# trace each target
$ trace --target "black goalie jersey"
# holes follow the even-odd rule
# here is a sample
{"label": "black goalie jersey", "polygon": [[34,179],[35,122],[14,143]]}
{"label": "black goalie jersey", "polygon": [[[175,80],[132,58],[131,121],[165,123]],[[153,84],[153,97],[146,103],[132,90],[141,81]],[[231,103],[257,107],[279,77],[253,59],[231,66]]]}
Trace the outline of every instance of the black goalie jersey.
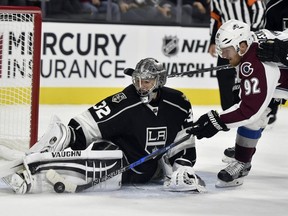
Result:
{"label": "black goalie jersey", "polygon": [[[74,149],[85,149],[95,138],[99,137],[111,141],[118,146],[124,153],[127,158],[129,163],[133,163],[143,157],[155,150],[161,148],[165,145],[169,145],[175,140],[177,133],[185,128],[190,127],[192,122],[192,111],[191,104],[181,92],[176,90],[165,87],[160,89],[157,100],[152,101],[148,104],[143,104],[133,85],[130,85],[120,92],[107,98],[93,106],[83,113],[70,121],[69,126],[73,128],[76,136],[76,142],[70,146]],[[157,168],[158,160],[151,160],[136,167],[134,171],[134,177],[130,177],[129,181],[136,182],[142,182],[149,181],[154,174]],[[194,164],[196,157],[194,139],[190,139],[191,145],[185,145],[184,149],[170,159],[172,163],[178,157],[182,157],[188,159]]]}

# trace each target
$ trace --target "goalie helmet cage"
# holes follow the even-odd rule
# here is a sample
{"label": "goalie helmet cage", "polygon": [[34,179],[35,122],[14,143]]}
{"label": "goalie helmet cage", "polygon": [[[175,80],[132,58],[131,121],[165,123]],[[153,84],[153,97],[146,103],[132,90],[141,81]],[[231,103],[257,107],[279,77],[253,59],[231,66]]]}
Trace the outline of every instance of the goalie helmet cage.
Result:
{"label": "goalie helmet cage", "polygon": [[39,101],[40,64],[41,48],[41,23],[42,25],[41,9],[37,7],[0,6],[0,145],[5,145],[11,148],[22,150],[27,149],[37,141],[38,137],[38,123]]}

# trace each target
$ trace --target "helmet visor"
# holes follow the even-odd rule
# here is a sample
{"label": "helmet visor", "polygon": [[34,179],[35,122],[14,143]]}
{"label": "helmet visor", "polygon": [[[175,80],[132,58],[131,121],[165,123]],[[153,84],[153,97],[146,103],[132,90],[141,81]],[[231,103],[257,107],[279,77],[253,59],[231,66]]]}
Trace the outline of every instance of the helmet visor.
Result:
{"label": "helmet visor", "polygon": [[141,96],[146,96],[153,92],[157,85],[157,75],[153,74],[152,74],[149,72],[144,73],[142,72],[140,73],[139,71],[135,70],[132,75],[132,81],[134,86],[135,86],[137,93]]}

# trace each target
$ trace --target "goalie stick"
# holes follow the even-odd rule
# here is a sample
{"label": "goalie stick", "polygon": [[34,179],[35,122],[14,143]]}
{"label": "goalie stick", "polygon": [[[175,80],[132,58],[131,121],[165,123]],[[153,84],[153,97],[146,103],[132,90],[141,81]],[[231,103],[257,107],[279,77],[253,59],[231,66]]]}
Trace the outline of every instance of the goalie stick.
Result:
{"label": "goalie stick", "polygon": [[[182,76],[187,75],[191,75],[200,73],[207,72],[215,70],[223,70],[233,68],[233,66],[229,64],[225,64],[227,65],[223,65],[207,68],[198,69],[193,71],[189,71],[178,73],[173,73],[168,75],[167,77],[170,78]],[[128,68],[124,70],[124,74],[130,76],[132,76],[132,74],[134,71],[134,69]]]}
{"label": "goalie stick", "polygon": [[187,75],[192,75],[201,73],[206,72],[207,72],[215,70],[223,70],[233,68],[233,66],[229,64],[225,64],[227,65],[223,65],[207,68],[198,69],[193,71],[189,71],[178,73],[173,73],[168,75],[168,78],[177,77]]}
{"label": "goalie stick", "polygon": [[49,170],[46,174],[47,179],[54,185],[54,189],[56,193],[63,193],[64,191],[73,193],[77,193],[85,190],[112,178],[124,172],[133,168],[166,152],[172,148],[176,146],[189,139],[192,136],[189,134],[172,143],[168,146],[166,146],[155,151],[143,157],[138,160],[111,173],[100,178],[98,178],[86,184],[78,185],[69,181],[65,179],[58,173],[54,170]]}

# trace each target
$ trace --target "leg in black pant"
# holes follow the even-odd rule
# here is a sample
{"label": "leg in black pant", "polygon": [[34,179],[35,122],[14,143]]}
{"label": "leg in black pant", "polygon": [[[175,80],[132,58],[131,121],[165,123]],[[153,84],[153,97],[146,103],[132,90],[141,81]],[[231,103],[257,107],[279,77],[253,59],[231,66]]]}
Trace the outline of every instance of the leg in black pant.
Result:
{"label": "leg in black pant", "polygon": [[[233,94],[232,89],[235,83],[235,80],[236,72],[234,68],[229,69],[221,70],[217,71],[217,77],[219,89],[221,104],[222,109],[225,110],[232,106],[234,103],[234,98]],[[219,66],[222,65],[229,64],[229,60],[218,57],[217,65]]]}

